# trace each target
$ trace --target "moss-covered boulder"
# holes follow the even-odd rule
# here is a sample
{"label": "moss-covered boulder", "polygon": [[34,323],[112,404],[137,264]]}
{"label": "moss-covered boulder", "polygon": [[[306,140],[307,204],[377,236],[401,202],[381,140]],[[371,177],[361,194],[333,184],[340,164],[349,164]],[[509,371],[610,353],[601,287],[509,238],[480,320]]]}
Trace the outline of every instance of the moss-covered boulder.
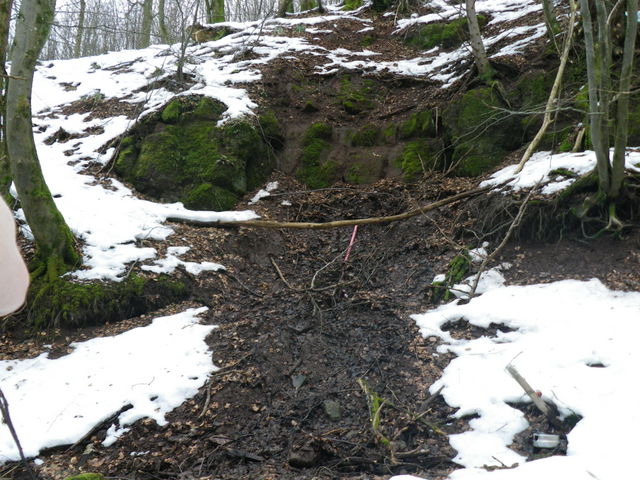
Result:
{"label": "moss-covered boulder", "polygon": [[343,75],[340,80],[340,85],[338,93],[340,104],[344,111],[350,114],[355,115],[368,110],[372,110],[375,106],[375,82],[370,79],[362,79],[358,77],[347,75]]}
{"label": "moss-covered boulder", "polygon": [[[469,38],[467,23],[466,17],[462,17],[449,22],[443,22],[433,23],[418,27],[409,33],[405,38],[406,43],[420,50],[427,50],[439,46],[445,48],[452,48],[460,45]],[[478,22],[481,28],[487,24],[488,18],[483,15],[478,15]]]}
{"label": "moss-covered boulder", "polygon": [[225,210],[232,208],[242,195],[261,184],[265,180],[272,168],[272,145],[283,141],[274,115],[264,114],[259,121],[244,119],[231,121],[219,126],[218,122],[226,108],[223,104],[207,97],[203,97],[198,100],[177,98],[171,101],[162,111],[157,120],[146,120],[146,124],[123,139],[115,164],[115,172],[139,191],[162,201],[182,201],[188,209]]}
{"label": "moss-covered boulder", "polygon": [[404,140],[417,137],[432,137],[437,134],[434,116],[431,111],[427,110],[411,114],[408,119],[400,124],[397,133],[399,139]]}
{"label": "moss-covered boulder", "polygon": [[522,142],[522,129],[519,119],[515,116],[508,113],[507,106],[497,91],[490,87],[483,87],[468,91],[461,97],[451,102],[442,115],[443,123],[448,135],[453,150],[452,161],[456,164],[455,173],[464,176],[477,176],[489,171],[499,164],[509,152],[521,146]]}
{"label": "moss-covered boulder", "polygon": [[336,163],[328,159],[332,147],[331,143],[333,132],[332,127],[325,123],[319,122],[313,124],[305,131],[302,142],[302,150],[299,162],[300,166],[297,172],[297,177],[310,188],[324,188],[330,185],[335,180],[336,168]]}

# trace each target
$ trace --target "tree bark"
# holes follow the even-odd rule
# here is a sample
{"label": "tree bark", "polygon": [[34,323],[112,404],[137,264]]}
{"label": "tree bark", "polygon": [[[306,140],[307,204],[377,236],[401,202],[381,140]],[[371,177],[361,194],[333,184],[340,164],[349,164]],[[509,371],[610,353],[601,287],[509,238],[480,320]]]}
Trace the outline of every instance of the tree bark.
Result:
{"label": "tree bark", "polygon": [[151,40],[152,12],[153,0],[144,0],[143,4],[142,19],[140,36],[138,46],[138,48],[145,48],[150,46]]}
{"label": "tree bark", "polygon": [[166,24],[165,13],[165,0],[158,0],[158,21],[160,38],[162,43],[167,44],[171,43],[168,29]]}
{"label": "tree bark", "polygon": [[614,149],[612,164],[610,186],[608,194],[613,200],[619,196],[624,181],[625,161],[625,153],[628,135],[629,115],[629,101],[634,58],[635,43],[637,32],[637,24],[638,0],[627,0],[627,9],[625,39],[618,94],[615,130]]}
{"label": "tree bark", "polygon": [[78,20],[78,24],[75,38],[74,47],[74,58],[79,58],[82,53],[82,42],[84,34],[84,29],[86,6],[86,0],[80,0],[80,6]]}
{"label": "tree bark", "polygon": [[225,21],[225,7],[224,0],[205,0],[207,23],[220,23]]}
{"label": "tree bark", "polygon": [[292,13],[293,11],[293,0],[280,0],[277,15],[279,17],[285,17],[287,13]]}
{"label": "tree bark", "polygon": [[11,58],[11,77],[8,82],[7,99],[7,143],[10,162],[15,184],[23,210],[36,242],[36,256],[49,275],[58,275],[61,271],[77,264],[79,259],[75,248],[73,235],[55,204],[44,179],[38,159],[32,131],[31,96],[35,65],[41,50],[47,38],[54,15],[55,0],[23,0],[16,25],[16,29]]}
{"label": "tree bark", "polygon": [[465,0],[466,4],[466,14],[470,37],[470,44],[480,79],[487,83],[495,75],[489,63],[482,39],[475,9],[475,0]]}
{"label": "tree bark", "polygon": [[13,0],[0,0],[0,73],[2,76],[0,79],[0,148],[0,197],[10,200],[9,190],[12,180],[7,152],[6,141],[6,100],[7,72],[5,67],[8,51],[8,40],[10,28],[11,14]]}

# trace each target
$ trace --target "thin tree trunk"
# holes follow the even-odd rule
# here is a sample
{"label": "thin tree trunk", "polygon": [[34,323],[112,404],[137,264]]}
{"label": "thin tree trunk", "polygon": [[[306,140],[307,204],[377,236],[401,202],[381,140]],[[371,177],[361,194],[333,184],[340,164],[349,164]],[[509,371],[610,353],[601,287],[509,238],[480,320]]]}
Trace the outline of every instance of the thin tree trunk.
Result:
{"label": "thin tree trunk", "polygon": [[78,23],[75,40],[74,47],[74,58],[79,58],[82,53],[82,42],[84,34],[85,13],[86,9],[86,0],[80,0],[80,7],[78,19]]}
{"label": "thin tree trunk", "polygon": [[7,152],[6,139],[6,100],[7,72],[5,67],[8,51],[8,40],[13,0],[0,0],[0,73],[2,76],[0,79],[0,180],[0,197],[10,200],[9,190],[12,180]]}
{"label": "thin tree trunk", "polygon": [[543,9],[544,17],[548,35],[551,42],[554,45],[557,52],[560,53],[560,50],[557,44],[556,40],[556,36],[561,30],[560,25],[553,12],[552,0],[542,0]]}
{"label": "thin tree trunk", "polygon": [[12,173],[22,207],[36,242],[36,255],[49,275],[57,275],[64,269],[76,264],[79,259],[74,247],[74,238],[54,202],[41,170],[34,141],[32,128],[31,95],[35,66],[39,55],[48,35],[55,11],[55,0],[23,0],[16,25],[16,29],[11,58],[11,77],[8,84],[7,97],[7,143]]}
{"label": "thin tree trunk", "polygon": [[209,24],[224,22],[225,20],[225,7],[224,0],[205,0],[205,7],[206,11],[205,13],[207,21]]}
{"label": "thin tree trunk", "polygon": [[139,41],[138,48],[145,48],[149,46],[151,42],[152,9],[153,4],[153,0],[144,0],[143,7],[141,28],[140,37]]}
{"label": "thin tree trunk", "polygon": [[638,0],[627,0],[627,12],[625,38],[617,104],[614,146],[609,197],[615,199],[619,194],[623,184],[625,167],[625,153],[628,135],[630,90],[633,68],[635,44],[637,29]]}
{"label": "thin tree trunk", "polygon": [[288,12],[290,13],[293,12],[293,0],[280,0],[277,15],[279,17],[285,17]]}
{"label": "thin tree trunk", "polygon": [[516,173],[521,172],[524,166],[531,156],[546,132],[551,122],[551,115],[558,93],[562,80],[564,72],[568,59],[572,42],[577,6],[575,0],[570,0],[571,8],[571,12],[569,22],[569,28],[564,43],[563,51],[560,64],[549,96],[546,105],[542,125],[536,135],[527,148],[515,172]]}
{"label": "thin tree trunk", "polygon": [[162,43],[166,44],[170,44],[170,38],[168,30],[166,23],[165,14],[165,0],[158,0],[158,21],[160,38]]}
{"label": "thin tree trunk", "polygon": [[476,66],[477,66],[479,77],[485,82],[489,81],[493,77],[494,73],[489,63],[482,39],[475,9],[475,0],[465,0],[466,4],[466,14],[470,37],[470,43]]}
{"label": "thin tree trunk", "polygon": [[585,44],[585,52],[587,68],[588,89],[589,99],[589,124],[592,144],[596,155],[599,185],[600,191],[607,192],[610,181],[610,168],[608,150],[608,138],[603,138],[603,114],[606,110],[602,108],[600,96],[602,85],[600,81],[600,76],[595,72],[599,67],[595,52],[596,47],[594,39],[592,18],[589,9],[589,4],[588,0],[579,0],[582,15]]}

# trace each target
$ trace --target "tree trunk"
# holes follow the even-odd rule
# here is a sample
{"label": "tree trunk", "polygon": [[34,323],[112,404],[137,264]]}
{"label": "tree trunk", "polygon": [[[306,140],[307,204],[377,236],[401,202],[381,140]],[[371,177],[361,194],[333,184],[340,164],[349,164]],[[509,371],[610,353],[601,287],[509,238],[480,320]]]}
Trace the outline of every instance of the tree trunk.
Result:
{"label": "tree trunk", "polygon": [[138,45],[138,48],[145,48],[150,46],[151,40],[152,12],[153,0],[144,0],[143,7],[141,28],[140,37]]}
{"label": "tree trunk", "polygon": [[35,66],[41,50],[47,38],[54,14],[55,0],[23,0],[16,25],[16,29],[11,58],[11,77],[8,82],[7,99],[7,143],[10,162],[15,184],[23,210],[36,242],[36,257],[49,275],[59,275],[61,271],[77,264],[79,258],[74,246],[74,238],[52,198],[43,176],[39,162],[33,136],[31,106],[31,95]]}
{"label": "tree trunk", "polygon": [[608,194],[610,198],[614,199],[618,197],[623,184],[625,167],[625,153],[628,135],[629,113],[629,100],[634,58],[635,43],[637,32],[637,24],[638,0],[627,0],[627,9],[625,39],[618,94],[615,131],[614,150],[611,173],[610,188]]}
{"label": "tree trunk", "polygon": [[475,8],[475,0],[465,0],[466,4],[466,12],[470,38],[470,43],[476,66],[478,70],[478,74],[481,80],[487,82],[492,79],[494,73],[489,63],[487,55],[483,44]]}
{"label": "tree trunk", "polygon": [[8,41],[13,0],[0,0],[0,73],[2,76],[0,79],[0,180],[0,197],[10,200],[9,190],[12,180],[7,153],[6,140],[6,132],[5,128],[6,124],[6,98],[7,72],[5,66],[7,57]]}
{"label": "tree trunk", "polygon": [[206,16],[208,23],[219,23],[225,21],[225,5],[224,0],[205,0]]}
{"label": "tree trunk", "polygon": [[165,0],[158,0],[158,16],[159,32],[162,43],[167,44],[171,43],[169,34],[165,18]]}
{"label": "tree trunk", "polygon": [[82,42],[84,34],[85,13],[86,9],[86,0],[80,0],[80,7],[78,19],[78,23],[75,40],[74,47],[74,58],[79,58],[82,53]]}
{"label": "tree trunk", "polygon": [[280,0],[277,15],[279,17],[285,17],[287,12],[292,13],[293,11],[293,0]]}
{"label": "tree trunk", "polygon": [[561,30],[560,24],[556,18],[553,13],[553,9],[552,0],[542,0],[543,9],[544,17],[548,35],[551,42],[555,47],[559,54],[560,52],[556,40],[556,36]]}
{"label": "tree trunk", "polygon": [[601,75],[597,74],[601,62],[596,57],[596,48],[593,31],[593,24],[589,8],[589,0],[579,0],[582,15],[585,44],[585,51],[587,70],[589,105],[589,125],[592,143],[596,154],[599,189],[603,192],[607,192],[610,180],[610,169],[608,149],[608,138],[603,136],[604,114],[608,105],[603,105],[600,96],[602,90]]}

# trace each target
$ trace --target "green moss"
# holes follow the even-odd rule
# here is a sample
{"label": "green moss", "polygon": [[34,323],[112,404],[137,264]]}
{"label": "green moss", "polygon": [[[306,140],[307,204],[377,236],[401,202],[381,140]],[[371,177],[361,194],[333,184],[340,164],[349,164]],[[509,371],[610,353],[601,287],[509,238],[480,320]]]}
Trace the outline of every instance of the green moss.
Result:
{"label": "green moss", "polygon": [[164,123],[171,124],[177,123],[179,119],[182,112],[182,108],[179,99],[174,99],[166,105],[161,114],[161,118]]}
{"label": "green moss", "polygon": [[[421,27],[405,38],[405,42],[414,47],[423,50],[427,50],[439,46],[446,48],[450,48],[458,46],[468,39],[468,30],[466,16],[447,23],[432,23]],[[481,28],[487,24],[488,20],[486,16],[482,15],[478,15],[478,22]]]}
{"label": "green moss", "polygon": [[453,296],[450,290],[453,286],[460,283],[469,273],[471,266],[471,259],[466,248],[463,252],[455,256],[448,265],[448,269],[443,282],[435,282],[432,284],[433,292],[432,301],[436,303],[450,300]]}
{"label": "green moss", "polygon": [[39,277],[33,280],[27,303],[29,323],[38,328],[61,327],[76,327],[106,323],[136,316],[157,307],[185,298],[188,293],[187,286],[174,280],[162,280],[154,281],[135,275],[130,275],[121,282],[115,283],[98,282],[88,283],[79,283],[62,277]]}
{"label": "green moss", "polygon": [[273,113],[266,112],[258,121],[238,120],[217,127],[215,120],[223,110],[216,101],[200,99],[196,102],[184,100],[181,107],[183,112],[177,123],[159,126],[151,123],[142,130],[124,140],[120,153],[115,163],[115,172],[132,184],[137,190],[164,201],[181,201],[191,208],[216,209],[227,209],[232,207],[244,193],[260,185],[271,171],[273,158],[271,145],[281,147],[283,140],[278,122]]}
{"label": "green moss", "polygon": [[401,139],[407,139],[422,136],[433,136],[436,134],[435,125],[432,113],[429,111],[422,111],[411,115],[406,121],[402,123],[398,129],[398,137]]}
{"label": "green moss", "polygon": [[365,147],[372,146],[376,145],[380,132],[379,128],[377,126],[369,124],[364,127],[353,134],[350,141],[351,145],[355,147]]}
{"label": "green moss", "polygon": [[259,118],[259,125],[264,138],[273,148],[277,150],[281,149],[284,145],[285,138],[278,120],[274,112],[272,111],[265,111]]}
{"label": "green moss", "polygon": [[397,128],[395,124],[391,123],[387,127],[383,128],[381,132],[381,136],[383,143],[388,144],[395,144],[397,135]]}
{"label": "green moss", "polygon": [[184,196],[184,204],[186,208],[198,210],[211,209],[220,211],[229,210],[239,201],[239,196],[227,190],[209,183],[202,183],[190,190],[186,190]]}
{"label": "green moss", "polygon": [[455,174],[466,176],[477,176],[490,170],[499,164],[508,152],[519,147],[522,142],[522,128],[519,121],[515,116],[504,113],[506,106],[499,95],[490,87],[482,87],[467,92],[460,98],[450,103],[447,109],[442,113],[443,124],[449,136],[453,148],[452,161],[457,165]]}
{"label": "green moss", "polygon": [[360,45],[364,47],[368,47],[375,43],[376,39],[377,39],[375,35],[367,35],[361,40]]}
{"label": "green moss", "polygon": [[193,111],[193,117],[214,121],[218,121],[221,117],[221,116],[227,109],[226,105],[218,101],[208,97],[202,97]]}
{"label": "green moss", "polygon": [[71,476],[64,479],[65,480],[104,480],[104,479],[103,475],[94,473],[84,473],[72,476]]}
{"label": "green moss", "polygon": [[396,164],[403,172],[405,180],[410,181],[414,180],[419,176],[433,170],[439,166],[440,153],[434,144],[438,141],[430,141],[423,139],[418,140],[407,143],[402,152],[401,156],[396,160]]}
{"label": "green moss", "polygon": [[303,145],[308,145],[319,139],[324,140],[331,140],[333,131],[332,126],[322,122],[318,122],[311,125],[305,132],[303,136]]}
{"label": "green moss", "polygon": [[343,9],[346,10],[354,10],[361,7],[363,4],[363,0],[345,0]]}
{"label": "green moss", "polygon": [[344,75],[340,81],[340,87],[338,95],[342,108],[348,113],[355,115],[364,111],[373,109],[375,104],[374,99],[374,89],[375,83],[368,79],[364,79],[358,87],[349,75]]}
{"label": "green moss", "polygon": [[353,164],[348,170],[345,174],[345,179],[348,183],[355,184],[360,184],[364,183],[363,174],[367,171],[366,166],[359,164]]}

